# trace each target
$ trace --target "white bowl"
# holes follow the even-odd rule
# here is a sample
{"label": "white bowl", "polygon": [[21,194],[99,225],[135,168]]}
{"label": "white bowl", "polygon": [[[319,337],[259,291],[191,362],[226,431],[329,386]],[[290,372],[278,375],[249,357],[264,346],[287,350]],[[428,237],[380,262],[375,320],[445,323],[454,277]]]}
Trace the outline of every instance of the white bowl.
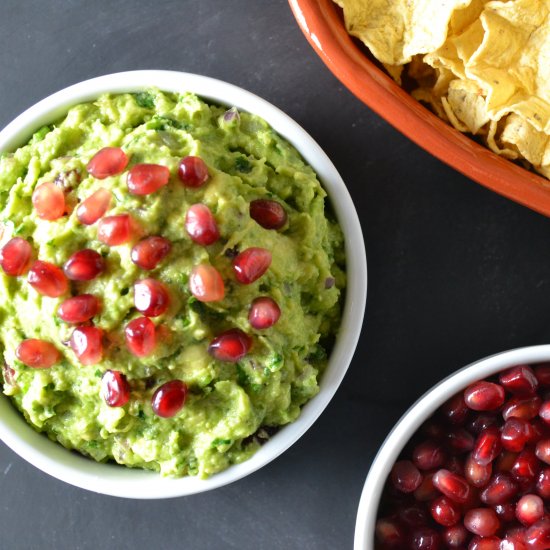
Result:
{"label": "white bowl", "polygon": [[205,491],[222,486],[250,474],[268,463],[297,441],[314,422],[331,400],[347,370],[359,338],[365,308],[367,281],[365,249],[359,220],[347,188],[332,163],[313,139],[293,120],[271,104],[253,94],[233,85],[207,77],[185,73],[166,71],[134,71],[108,75],[85,81],[61,90],[29,108],[0,132],[0,152],[12,150],[25,143],[38,128],[62,117],[71,106],[96,99],[102,93],[136,92],[153,87],[170,92],[190,91],[213,103],[230,106],[261,116],[280,134],[296,147],[307,163],[313,167],[329,196],[345,237],[348,279],[345,304],[340,330],[326,370],[321,380],[319,394],[303,407],[300,417],[293,423],[283,428],[248,461],[234,466],[205,480],[189,477],[176,479],[162,478],[156,473],[129,468],[114,464],[100,464],[69,451],[33,430],[5,396],[0,397],[0,439],[23,458],[46,473],[76,486],[100,493],[123,497],[148,499],[176,497]]}
{"label": "white bowl", "polygon": [[540,345],[510,350],[493,355],[468,365],[441,381],[426,393],[404,414],[384,441],[370,468],[362,493],[357,515],[354,544],[354,550],[372,550],[374,546],[374,531],[379,503],[386,480],[392,467],[406,444],[419,428],[442,404],[474,382],[488,377],[498,372],[519,364],[534,364],[550,360],[550,345]]}

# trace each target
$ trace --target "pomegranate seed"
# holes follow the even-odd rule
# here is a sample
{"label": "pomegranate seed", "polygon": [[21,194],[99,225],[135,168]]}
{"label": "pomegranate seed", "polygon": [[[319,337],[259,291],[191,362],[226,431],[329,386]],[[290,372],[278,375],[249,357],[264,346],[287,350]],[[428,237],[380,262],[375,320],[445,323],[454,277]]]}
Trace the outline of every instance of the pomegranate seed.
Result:
{"label": "pomegranate seed", "polygon": [[485,411],[498,409],[504,403],[505,393],[502,386],[486,381],[480,381],[468,387],[464,393],[464,401],[469,408],[478,411]]}
{"label": "pomegranate seed", "polygon": [[131,259],[139,268],[146,270],[154,270],[158,265],[170,252],[172,245],[168,239],[160,236],[150,236],[140,241],[132,248],[131,255]]}
{"label": "pomegranate seed", "polygon": [[518,527],[513,530],[509,530],[506,535],[502,540],[500,544],[500,550],[528,550],[525,542],[524,541],[524,530]]}
{"label": "pomegranate seed", "polygon": [[516,518],[515,505],[512,503],[506,503],[504,504],[499,504],[494,506],[494,510],[501,521],[506,522],[513,522]]}
{"label": "pomegranate seed", "polygon": [[543,402],[539,410],[539,415],[542,420],[547,424],[550,425],[550,400],[546,400],[548,401]]}
{"label": "pomegranate seed", "polygon": [[492,463],[490,462],[484,465],[478,463],[473,457],[471,452],[466,461],[464,472],[465,472],[465,476],[469,483],[475,487],[484,487],[490,480],[492,473]]}
{"label": "pomegranate seed", "polygon": [[467,501],[470,495],[470,487],[467,482],[463,477],[444,469],[441,469],[433,475],[433,485],[446,496],[455,502],[459,503],[463,503]]}
{"label": "pomegranate seed", "polygon": [[467,550],[500,550],[500,539],[495,536],[487,537],[483,537],[475,536],[470,542]]}
{"label": "pomegranate seed", "polygon": [[490,481],[488,486],[481,492],[480,497],[483,503],[492,506],[509,502],[518,492],[518,487],[514,480],[507,473],[497,473]]}
{"label": "pomegranate seed", "polygon": [[11,239],[4,245],[0,251],[0,265],[5,273],[10,276],[18,276],[24,274],[28,269],[30,265],[32,253],[32,247],[24,238],[16,237]]}
{"label": "pomegranate seed", "polygon": [[87,321],[94,317],[99,312],[100,306],[99,300],[94,296],[90,294],[82,294],[67,299],[62,302],[57,311],[57,316],[67,323],[82,323]]}
{"label": "pomegranate seed", "polygon": [[469,534],[465,527],[461,523],[453,526],[449,527],[443,531],[443,539],[448,548],[455,549],[459,549],[464,547],[468,539]]}
{"label": "pomegranate seed", "polygon": [[440,423],[432,419],[430,419],[422,425],[420,430],[422,434],[426,436],[435,440],[440,440],[447,436],[447,428]]}
{"label": "pomegranate seed", "polygon": [[104,188],[100,188],[88,197],[77,207],[76,214],[78,220],[85,225],[91,225],[104,216],[108,209],[110,204],[112,195],[110,191]]}
{"label": "pomegranate seed", "polygon": [[87,166],[87,170],[95,179],[102,179],[122,173],[125,169],[129,161],[129,159],[122,149],[115,147],[105,147],[98,151],[89,161]]}
{"label": "pomegranate seed", "polygon": [[99,363],[103,356],[103,342],[102,344],[103,331],[97,327],[91,326],[82,326],[74,329],[70,339],[70,346],[81,363],[85,365],[91,365]]}
{"label": "pomegranate seed", "polygon": [[414,497],[416,501],[421,502],[425,502],[430,501],[437,497],[440,494],[433,484],[433,476],[435,472],[425,473],[424,477],[420,485],[414,492]]}
{"label": "pomegranate seed", "polygon": [[194,297],[201,302],[210,302],[223,300],[225,293],[225,288],[223,280],[216,268],[207,264],[201,264],[193,267],[189,279],[189,284],[190,290]]}
{"label": "pomegranate seed", "polygon": [[449,432],[447,437],[449,446],[455,451],[459,453],[465,453],[471,451],[474,447],[475,440],[471,434],[466,430],[461,428]]}
{"label": "pomegranate seed", "polygon": [[192,156],[187,156],[180,161],[178,168],[178,175],[180,180],[186,187],[197,188],[205,184],[209,178],[208,169],[204,161],[200,157]]}
{"label": "pomegranate seed", "polygon": [[496,414],[486,413],[482,413],[475,416],[473,420],[469,423],[468,428],[469,431],[477,435],[478,435],[484,430],[492,426],[499,426],[500,422],[499,418]]}
{"label": "pomegranate seed", "polygon": [[525,540],[529,549],[532,550],[546,550],[550,548],[550,518],[546,517],[539,520],[528,528],[525,533]]}
{"label": "pomegranate seed", "polygon": [[496,473],[505,472],[510,472],[519,454],[507,451],[503,451],[499,457],[495,460],[494,469]]}
{"label": "pomegranate seed", "polygon": [[130,395],[130,387],[125,375],[118,371],[112,370],[108,370],[102,375],[101,388],[102,397],[109,407],[122,407],[129,401]]}
{"label": "pomegranate seed", "polygon": [[47,262],[36,260],[32,264],[28,273],[27,280],[30,285],[40,294],[50,297],[58,297],[68,291],[68,281],[64,273],[59,267]]}
{"label": "pomegranate seed", "polygon": [[536,485],[536,489],[538,493],[542,498],[547,500],[550,499],[550,468],[545,468],[539,473]]}
{"label": "pomegranate seed", "polygon": [[539,464],[535,452],[531,449],[524,449],[517,457],[511,469],[512,474],[516,480],[526,480],[533,481],[539,469]]}
{"label": "pomegranate seed", "polygon": [[283,227],[287,220],[287,215],[285,210],[279,202],[267,199],[257,199],[250,202],[250,216],[261,226],[266,229],[272,229],[277,230]]}
{"label": "pomegranate seed", "polygon": [[27,366],[29,367],[42,369],[43,368],[49,368],[59,361],[60,357],[60,353],[54,345],[46,341],[38,339],[26,339],[20,343],[15,352],[17,359]]}
{"label": "pomegranate seed", "polygon": [[382,518],[377,520],[375,528],[375,538],[379,541],[383,548],[392,549],[403,549],[407,539],[405,529],[396,520],[389,518]]}
{"label": "pomegranate seed", "polygon": [[5,384],[16,387],[17,385],[15,373],[14,369],[8,365],[4,363],[3,367],[2,368],[2,374],[4,381]]}
{"label": "pomegranate seed", "polygon": [[237,362],[247,354],[252,344],[252,339],[245,333],[239,329],[231,329],[222,333],[212,340],[208,348],[208,352],[216,359],[220,361]]}
{"label": "pomegranate seed", "polygon": [[183,382],[179,380],[172,380],[160,386],[154,393],[152,399],[152,408],[156,415],[165,418],[174,417],[181,409],[185,403],[188,391],[187,385]]}
{"label": "pomegranate seed", "polygon": [[148,317],[139,317],[131,321],[126,325],[125,332],[126,343],[131,353],[138,357],[146,357],[152,353],[156,344],[155,324]]}
{"label": "pomegranate seed", "polygon": [[423,476],[412,462],[407,460],[395,462],[391,472],[391,479],[395,488],[404,493],[414,492],[421,484]]}
{"label": "pomegranate seed", "polygon": [[87,281],[92,280],[102,273],[105,268],[105,264],[104,260],[100,254],[94,250],[90,249],[84,249],[73,253],[64,265],[63,269],[65,274],[69,279],[79,281]]}
{"label": "pomegranate seed", "polygon": [[539,459],[547,464],[550,464],[550,439],[545,439],[538,442],[536,446],[536,455]]}
{"label": "pomegranate seed", "polygon": [[500,521],[494,510],[490,508],[475,508],[477,509],[472,509],[466,512],[464,519],[464,524],[467,529],[474,534],[483,537],[489,537],[495,535],[500,527]]}
{"label": "pomegranate seed", "polygon": [[163,283],[155,279],[147,278],[134,283],[134,303],[137,310],[147,317],[155,317],[161,315],[166,312],[170,304],[170,299],[168,290]]}
{"label": "pomegranate seed", "polygon": [[521,452],[530,439],[532,430],[531,429],[531,425],[525,420],[512,417],[506,421],[502,429],[501,436],[501,440],[503,448],[509,451],[516,452]]}
{"label": "pomegranate seed", "polygon": [[398,517],[401,522],[409,527],[417,527],[426,525],[428,522],[428,516],[426,512],[422,506],[417,505],[413,505],[403,509],[398,512]]}
{"label": "pomegranate seed", "polygon": [[461,475],[463,474],[465,464],[463,458],[453,455],[449,457],[444,466],[444,468],[456,474]]}
{"label": "pomegranate seed", "polygon": [[544,502],[539,496],[532,494],[527,494],[519,499],[516,505],[516,517],[525,526],[531,525],[543,517],[544,513]]}
{"label": "pomegranate seed", "polygon": [[98,227],[98,239],[102,242],[110,246],[115,246],[123,244],[127,242],[132,238],[133,230],[133,221],[129,214],[122,214],[118,215],[108,216],[99,220]]}
{"label": "pomegranate seed", "polygon": [[234,259],[233,264],[235,275],[238,281],[243,284],[251,284],[262,276],[267,270],[271,264],[272,257],[270,252],[264,248],[252,247],[243,251]]}
{"label": "pomegranate seed", "polygon": [[276,324],[280,317],[281,311],[277,303],[271,297],[258,297],[253,300],[249,312],[248,319],[251,326],[255,329],[260,330],[269,328]]}
{"label": "pomegranate seed", "polygon": [[462,394],[457,394],[450,399],[442,406],[440,410],[442,413],[444,418],[454,425],[462,425],[466,420],[469,413],[469,408],[467,407]]}
{"label": "pomegranate seed", "polygon": [[505,403],[502,411],[502,415],[505,421],[512,417],[530,420],[537,416],[542,402],[541,397],[536,396],[525,398],[513,397]]}
{"label": "pomegranate seed", "polygon": [[546,388],[550,388],[550,363],[544,363],[534,367],[534,373],[540,386]]}
{"label": "pomegranate seed", "polygon": [[502,448],[499,428],[491,427],[485,430],[479,435],[472,453],[472,458],[479,464],[484,466],[492,462],[499,454]]}
{"label": "pomegranate seed", "polygon": [[537,379],[532,369],[526,365],[518,365],[502,373],[499,377],[499,381],[502,386],[512,394],[520,396],[527,396],[532,395],[536,392],[538,385]]}
{"label": "pomegranate seed", "polygon": [[50,221],[56,220],[64,215],[66,210],[65,196],[62,190],[53,183],[49,182],[48,183],[44,183],[36,187],[32,195],[32,203],[39,218]]}
{"label": "pomegranate seed", "polygon": [[413,531],[411,537],[410,550],[439,550],[442,546],[441,536],[436,530],[428,527],[422,527]]}
{"label": "pomegranate seed", "polygon": [[219,239],[220,234],[214,217],[208,206],[199,203],[190,206],[187,212],[185,220],[185,229],[193,241],[199,245],[206,246],[213,244]]}
{"label": "pomegranate seed", "polygon": [[421,470],[430,470],[436,468],[438,468],[443,465],[446,457],[442,447],[434,441],[429,440],[419,444],[414,449],[412,453],[412,459],[415,466]]}
{"label": "pomegranate seed", "polygon": [[127,186],[130,193],[136,195],[147,195],[157,191],[164,186],[168,184],[170,177],[170,171],[166,166],[155,164],[135,164],[130,170],[127,177]]}
{"label": "pomegranate seed", "polygon": [[454,502],[445,496],[441,496],[432,502],[430,508],[431,514],[434,520],[439,524],[447,527],[455,525],[461,519],[461,511],[459,505]]}

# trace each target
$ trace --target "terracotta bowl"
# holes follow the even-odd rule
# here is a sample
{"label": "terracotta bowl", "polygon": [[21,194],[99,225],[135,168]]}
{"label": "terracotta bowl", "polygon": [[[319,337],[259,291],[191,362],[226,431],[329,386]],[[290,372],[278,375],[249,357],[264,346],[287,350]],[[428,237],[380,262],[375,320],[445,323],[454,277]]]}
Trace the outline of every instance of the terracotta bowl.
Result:
{"label": "terracotta bowl", "polygon": [[342,10],[331,0],[288,0],[298,23],[313,48],[332,72],[354,95],[406,136],[439,159],[475,181],[502,195],[545,215],[550,216],[550,182],[497,155],[456,130],[436,116],[402,89],[382,70],[367,57],[363,46],[346,32]]}

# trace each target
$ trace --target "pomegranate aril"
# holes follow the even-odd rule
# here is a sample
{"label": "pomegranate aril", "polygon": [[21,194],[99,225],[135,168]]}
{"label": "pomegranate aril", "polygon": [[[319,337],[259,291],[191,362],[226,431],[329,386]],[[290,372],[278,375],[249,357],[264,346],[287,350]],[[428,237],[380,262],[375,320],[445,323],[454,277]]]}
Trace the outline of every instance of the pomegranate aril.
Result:
{"label": "pomegranate aril", "polygon": [[269,328],[278,322],[281,314],[281,311],[277,303],[271,297],[259,297],[254,299],[250,307],[248,318],[250,325],[255,329],[260,330]]}
{"label": "pomegranate aril", "polygon": [[223,300],[225,293],[225,288],[223,280],[220,274],[215,267],[207,264],[201,264],[193,267],[189,279],[189,283],[190,291],[196,299],[202,302],[211,302]]}
{"label": "pomegranate aril", "polygon": [[525,540],[529,549],[530,550],[548,550],[550,547],[550,517],[544,517],[529,527],[525,533]]}
{"label": "pomegranate aril", "polygon": [[64,294],[68,291],[68,279],[60,268],[50,263],[38,260],[32,263],[27,276],[28,283],[40,294],[50,297],[58,297]]}
{"label": "pomegranate aril", "polygon": [[419,444],[413,449],[412,456],[413,463],[421,470],[431,470],[435,468],[438,468],[443,465],[446,457],[446,455],[441,446],[436,442],[429,440]]}
{"label": "pomegranate aril", "polygon": [[531,425],[524,419],[512,417],[506,421],[502,429],[501,436],[501,440],[503,448],[509,451],[516,452],[521,452],[530,439],[532,432]]}
{"label": "pomegranate aril", "polygon": [[97,327],[91,326],[82,326],[74,329],[69,342],[70,346],[81,363],[85,365],[91,365],[99,363],[103,356],[103,331]]}
{"label": "pomegranate aril", "polygon": [[32,253],[32,248],[29,242],[19,236],[11,239],[4,245],[0,251],[0,265],[5,273],[10,276],[18,276],[24,274],[28,269],[30,265]]}
{"label": "pomegranate aril", "polygon": [[448,433],[447,440],[449,447],[456,452],[461,453],[465,453],[471,451],[474,447],[475,439],[466,429],[460,429],[453,430]]}
{"label": "pomegranate aril", "polygon": [[54,345],[46,341],[38,339],[26,339],[20,343],[15,352],[17,359],[27,366],[33,368],[41,369],[44,368],[49,368],[59,361],[60,357],[60,353]]}
{"label": "pomegranate aril", "polygon": [[233,267],[236,278],[241,284],[251,284],[262,276],[267,270],[271,264],[272,257],[271,252],[263,248],[255,247],[251,247],[240,253],[233,261]]}
{"label": "pomegranate aril", "polygon": [[466,512],[464,519],[464,526],[473,534],[483,537],[489,537],[495,535],[500,527],[500,521],[495,511],[491,508],[475,508]]}
{"label": "pomegranate aril", "polygon": [[48,183],[44,183],[36,187],[32,195],[32,204],[39,218],[50,221],[56,220],[64,215],[66,210],[65,196],[62,190],[53,183],[49,182]]}
{"label": "pomegranate aril", "polygon": [[455,550],[465,548],[466,543],[470,535],[466,528],[462,524],[458,524],[453,526],[449,527],[443,531],[443,540],[448,548]]}
{"label": "pomegranate aril", "polygon": [[511,538],[505,537],[500,543],[499,550],[528,550],[528,549],[525,543],[519,540]]}
{"label": "pomegranate aril", "polygon": [[156,335],[154,323],[147,317],[141,317],[134,319],[127,324],[125,330],[125,337],[127,346],[131,353],[138,357],[146,357],[152,353],[156,344]]}
{"label": "pomegranate aril", "polygon": [[128,163],[129,159],[122,149],[115,147],[105,147],[98,151],[90,160],[87,165],[87,170],[95,179],[102,179],[122,173],[125,169]]}
{"label": "pomegranate aril", "polygon": [[94,296],[90,294],[82,294],[67,299],[62,302],[57,311],[57,316],[64,321],[70,323],[82,323],[87,321],[94,317],[99,312],[100,306],[99,300]]}
{"label": "pomegranate aril", "polygon": [[412,550],[440,550],[442,547],[441,535],[436,530],[429,527],[422,527],[414,530],[411,535],[410,544],[409,548]]}
{"label": "pomegranate aril", "polygon": [[219,230],[214,217],[208,206],[199,203],[190,206],[186,214],[185,223],[185,228],[191,239],[196,243],[203,246],[207,246],[216,242],[220,236]]}
{"label": "pomegranate aril", "polygon": [[154,270],[158,265],[170,252],[172,245],[168,239],[160,236],[150,236],[140,241],[132,248],[131,255],[131,259],[139,268],[146,270]]}
{"label": "pomegranate aril", "polygon": [[112,195],[110,191],[104,188],[100,188],[78,205],[76,212],[77,219],[84,225],[91,225],[104,216],[108,209],[110,204]]}
{"label": "pomegranate aril", "polygon": [[208,348],[209,354],[219,361],[236,362],[243,358],[247,354],[251,347],[252,343],[252,339],[240,329],[230,329],[220,334],[212,340]]}
{"label": "pomegranate aril", "polygon": [[499,454],[502,448],[499,428],[491,427],[483,431],[478,437],[471,455],[474,461],[484,466],[492,462]]}
{"label": "pomegranate aril", "polygon": [[522,480],[533,481],[539,469],[539,464],[537,456],[533,450],[529,448],[522,451],[517,457],[510,471],[516,480]]}
{"label": "pomegranate aril", "polygon": [[518,492],[518,487],[515,481],[507,473],[498,473],[491,479],[489,483],[481,493],[480,497],[483,503],[492,506],[509,502]]}
{"label": "pomegranate aril", "polygon": [[542,498],[546,500],[550,500],[550,468],[544,468],[539,474],[537,478],[536,487],[537,492]]}
{"label": "pomegranate aril", "polygon": [[108,216],[99,220],[97,232],[97,239],[110,246],[115,246],[123,244],[129,241],[133,235],[133,221],[129,214],[122,214],[118,215]]}
{"label": "pomegranate aril", "polygon": [[200,157],[192,156],[188,156],[180,160],[178,168],[178,176],[180,180],[186,187],[197,188],[205,184],[209,178],[208,169],[204,161]]}
{"label": "pomegranate aril", "polygon": [[476,415],[468,425],[468,430],[475,435],[479,435],[483,431],[488,428],[494,426],[498,427],[501,423],[501,419],[495,414],[487,413],[481,413]]}
{"label": "pomegranate aril", "polygon": [[161,315],[166,312],[170,304],[170,299],[167,287],[161,282],[155,279],[147,278],[134,283],[134,303],[137,310],[147,317],[155,317]]}
{"label": "pomegranate aril", "polygon": [[422,482],[418,488],[414,492],[414,497],[416,501],[421,502],[425,502],[430,501],[437,497],[440,494],[433,484],[433,476],[435,472],[431,472],[429,473],[425,473]]}
{"label": "pomegranate aril", "polygon": [[407,536],[406,531],[402,525],[397,520],[389,518],[382,518],[377,520],[375,528],[375,536],[377,540],[381,545],[382,548],[390,550],[398,550],[404,548],[407,541]]}
{"label": "pomegranate aril", "polygon": [[539,415],[542,420],[548,425],[550,425],[550,400],[543,402],[539,410]]}
{"label": "pomegranate aril", "polygon": [[430,511],[433,518],[438,524],[448,527],[457,524],[461,517],[461,510],[459,505],[447,497],[442,496],[433,500],[430,506]]}
{"label": "pomegranate aril", "polygon": [[258,199],[251,201],[249,210],[251,218],[255,220],[259,225],[266,229],[272,229],[276,230],[282,228],[285,224],[287,220],[287,215],[285,210],[279,202],[267,199]]}
{"label": "pomegranate aril", "polygon": [[464,401],[469,408],[478,411],[488,411],[498,409],[504,403],[505,395],[503,387],[497,384],[485,381],[480,381],[468,387],[464,393]]}
{"label": "pomegranate aril", "polygon": [[505,403],[501,413],[505,421],[512,417],[519,418],[526,420],[530,420],[536,417],[540,408],[542,401],[539,396],[534,396],[525,398],[513,397]]}
{"label": "pomegranate aril", "polygon": [[453,473],[460,475],[463,475],[464,471],[465,462],[464,462],[463,458],[456,455],[451,455],[447,460],[444,465],[444,469],[446,469]]}
{"label": "pomegranate aril", "polygon": [[112,370],[108,370],[102,375],[101,388],[101,394],[107,405],[111,407],[122,407],[129,401],[130,395],[130,386],[124,374],[118,371]]}
{"label": "pomegranate aril", "polygon": [[467,501],[470,495],[470,487],[466,480],[461,476],[445,469],[441,469],[433,475],[433,484],[438,490],[455,502],[459,503],[463,503]]}
{"label": "pomegranate aril", "polygon": [[170,178],[170,171],[166,166],[155,164],[136,164],[129,170],[127,178],[127,186],[130,193],[136,195],[148,195],[158,190],[167,184]]}
{"label": "pomegranate aril", "polygon": [[550,439],[543,439],[537,443],[535,452],[538,459],[547,464],[550,464]]}
{"label": "pomegranate aril", "polygon": [[534,367],[534,373],[540,386],[544,388],[550,388],[550,363],[546,363],[544,364],[540,364]]}
{"label": "pomegranate aril", "polygon": [[410,493],[415,491],[419,487],[422,482],[423,476],[413,463],[407,460],[403,460],[395,463],[391,472],[391,481],[396,489],[404,493]]}
{"label": "pomegranate aril", "polygon": [[188,391],[187,385],[183,382],[179,380],[172,380],[160,386],[154,393],[152,399],[152,408],[156,415],[165,418],[174,417],[181,409],[185,403]]}
{"label": "pomegranate aril", "polygon": [[476,537],[472,538],[468,547],[468,550],[500,550],[500,544],[501,540],[496,536],[486,537],[474,536]]}
{"label": "pomegranate aril", "polygon": [[532,494],[528,494],[521,497],[516,504],[516,516],[518,520],[521,523],[526,526],[531,525],[543,517],[544,513],[544,503],[540,496]]}
{"label": "pomegranate aril", "polygon": [[490,463],[483,465],[475,461],[471,453],[466,460],[464,471],[465,476],[469,483],[475,487],[481,488],[485,486],[490,480],[492,473],[492,463]]}
{"label": "pomegranate aril", "polygon": [[494,462],[493,468],[495,473],[506,472],[510,472],[517,458],[518,453],[516,453],[504,450],[501,454]]}
{"label": "pomegranate aril", "polygon": [[538,385],[537,379],[532,369],[526,365],[519,365],[505,371],[499,377],[499,381],[502,386],[512,394],[520,396],[527,396],[532,395],[536,392]]}
{"label": "pomegranate aril", "polygon": [[102,256],[97,251],[90,249],[83,249],[72,254],[65,264],[63,268],[65,274],[69,279],[79,281],[87,281],[92,280],[102,273],[105,268],[105,262]]}
{"label": "pomegranate aril", "polygon": [[445,438],[447,434],[448,428],[441,423],[433,419],[430,419],[423,424],[420,429],[420,432],[427,437],[431,438],[435,440],[441,440]]}
{"label": "pomegranate aril", "polygon": [[398,515],[399,520],[404,524],[409,527],[417,527],[426,525],[428,522],[428,516],[423,506],[417,504],[403,509],[399,510]]}
{"label": "pomegranate aril", "polygon": [[450,399],[442,406],[440,410],[444,418],[446,418],[451,424],[458,425],[462,425],[466,420],[469,413],[469,409],[464,401],[463,394],[457,394]]}
{"label": "pomegranate aril", "polygon": [[501,522],[513,522],[516,518],[515,504],[511,502],[508,503],[495,505],[494,509]]}

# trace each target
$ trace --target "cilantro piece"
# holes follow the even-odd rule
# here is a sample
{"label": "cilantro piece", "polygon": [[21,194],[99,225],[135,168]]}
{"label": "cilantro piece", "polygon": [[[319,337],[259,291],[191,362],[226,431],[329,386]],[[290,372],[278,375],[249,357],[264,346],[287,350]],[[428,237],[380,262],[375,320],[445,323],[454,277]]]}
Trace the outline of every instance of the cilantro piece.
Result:
{"label": "cilantro piece", "polygon": [[235,159],[235,169],[242,173],[249,173],[252,171],[252,167],[248,159],[245,157],[241,155]]}
{"label": "cilantro piece", "polygon": [[155,104],[154,101],[154,97],[151,93],[145,92],[140,92],[134,95],[136,102],[140,107],[150,109],[154,108]]}

